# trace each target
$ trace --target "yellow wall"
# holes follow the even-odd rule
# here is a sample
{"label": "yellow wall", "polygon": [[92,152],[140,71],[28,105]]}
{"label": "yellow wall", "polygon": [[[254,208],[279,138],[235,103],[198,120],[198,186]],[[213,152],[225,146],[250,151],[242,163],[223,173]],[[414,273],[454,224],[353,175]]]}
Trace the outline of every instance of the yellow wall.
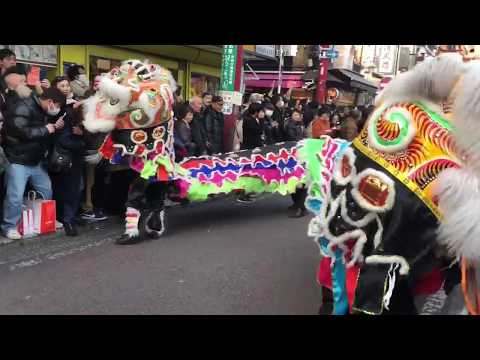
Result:
{"label": "yellow wall", "polygon": [[60,45],[60,61],[59,72],[63,72],[63,62],[71,62],[85,66],[88,74],[89,70],[89,56],[95,56],[118,60],[125,60],[131,58],[141,58],[139,59],[148,58],[153,62],[174,70],[178,69],[178,62],[152,55],[146,55],[142,53],[113,47],[90,45]]}
{"label": "yellow wall", "polygon": [[178,83],[182,86],[184,99],[190,92],[190,80],[192,72],[204,74],[217,77],[220,77],[221,68],[216,63],[218,59],[214,58],[213,54],[201,53],[197,60],[204,62],[212,57],[212,66],[185,61],[186,67],[179,64],[181,60],[169,59],[151,54],[147,54],[130,49],[110,46],[84,45],[60,45],[59,56],[59,63],[57,69],[51,72],[52,77],[56,75],[63,75],[63,62],[69,62],[79,64],[84,66],[88,76],[89,72],[89,56],[96,56],[119,60],[125,60],[130,58],[149,59],[151,62],[159,64],[167,68],[178,71]]}
{"label": "yellow wall", "polygon": [[145,59],[149,59],[153,63],[155,63],[167,68],[175,70],[179,69],[178,68],[178,62],[176,61],[163,58],[153,55],[149,54],[147,55],[143,53],[133,51],[115,47],[99,46],[89,45],[87,48],[88,56],[93,55],[93,56],[104,57],[112,59],[121,60],[125,60],[133,58]]}
{"label": "yellow wall", "polygon": [[221,69],[219,68],[203,65],[199,64],[191,63],[190,70],[191,72],[204,74],[217,77],[220,77]]}
{"label": "yellow wall", "polygon": [[87,46],[83,45],[60,45],[59,56],[59,62],[57,72],[59,75],[63,75],[63,62],[69,62],[74,63],[85,66],[86,69],[88,63],[87,52]]}

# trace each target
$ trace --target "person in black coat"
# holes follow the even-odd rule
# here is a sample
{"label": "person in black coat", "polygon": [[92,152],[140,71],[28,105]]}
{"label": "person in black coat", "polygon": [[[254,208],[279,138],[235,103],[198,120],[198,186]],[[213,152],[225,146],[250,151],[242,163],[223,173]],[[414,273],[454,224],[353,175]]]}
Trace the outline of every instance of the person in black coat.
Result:
{"label": "person in black coat", "polygon": [[210,147],[210,143],[208,141],[206,129],[204,122],[204,117],[202,111],[202,99],[197,96],[193,96],[189,103],[194,112],[192,121],[190,125],[191,126],[192,136],[193,141],[196,145],[197,148],[196,155],[197,156],[207,155]]}
{"label": "person in black coat", "polygon": [[278,128],[279,130],[278,135],[277,142],[282,142],[286,140],[285,127],[285,103],[282,97],[278,95],[274,95],[272,99],[272,103],[274,107],[274,111],[272,115],[272,121],[278,124]]}
{"label": "person in black coat", "polygon": [[[303,139],[305,135],[304,127],[302,121],[301,113],[298,109],[294,109],[292,113],[292,117],[288,120],[286,125],[287,141],[299,141]],[[305,202],[307,194],[307,188],[297,188],[296,192],[290,196],[292,197],[293,205],[288,208],[291,212],[290,217],[295,218],[299,218],[305,216],[306,214]]]}
{"label": "person in black coat", "polygon": [[224,115],[222,111],[223,105],[223,98],[220,96],[214,96],[212,99],[211,106],[207,107],[204,113],[204,120],[208,142],[210,144],[209,153],[211,155],[221,153],[224,151],[223,141],[224,123]]}
{"label": "person in black coat", "polygon": [[184,104],[177,108],[177,118],[175,121],[174,129],[175,143],[175,147],[176,161],[181,161],[184,157],[195,156],[197,147],[192,138],[192,133],[190,125],[193,119],[193,110],[188,104]]}
{"label": "person in black coat", "polygon": [[[263,105],[258,103],[251,103],[243,116],[242,130],[243,134],[242,150],[252,149],[263,146],[265,138],[264,131],[264,122],[265,113]],[[237,200],[239,202],[246,203],[254,201],[251,195],[241,192]]]}
{"label": "person in black coat", "polygon": [[300,141],[305,137],[305,133],[303,124],[302,119],[302,114],[300,110],[294,109],[292,113],[292,117],[288,120],[285,126],[287,141]]}
{"label": "person in black coat", "polygon": [[277,122],[272,119],[274,111],[274,106],[269,102],[265,102],[264,105],[265,112],[265,116],[263,120],[263,127],[265,135],[265,144],[268,145],[274,144],[282,141],[282,135],[280,131],[278,122]]}
{"label": "person in black coat", "polygon": [[83,157],[85,149],[85,143],[83,139],[83,132],[74,109],[81,104],[73,98],[73,94],[70,87],[70,83],[67,77],[59,76],[54,79],[52,86],[62,92],[67,98],[66,104],[57,116],[50,117],[48,122],[53,123],[59,118],[63,119],[65,125],[62,130],[58,131],[54,136],[53,145],[61,148],[69,153],[72,159],[71,167],[63,170],[58,173],[51,173],[51,177],[53,185],[53,197],[56,201],[57,209],[57,218],[64,225],[65,231],[67,236],[77,236],[78,232],[75,219],[80,206],[83,185]]}
{"label": "person in black coat", "polygon": [[249,107],[243,119],[243,138],[242,149],[253,149],[257,147],[262,147],[264,144],[264,138],[263,119],[265,115],[265,111],[263,105],[256,103],[252,103]]}
{"label": "person in black coat", "polygon": [[5,176],[7,192],[4,202],[4,208],[2,230],[9,239],[16,240],[22,238],[17,229],[17,225],[21,217],[24,191],[29,180],[33,188],[41,193],[45,199],[51,199],[51,181],[43,166],[48,148],[49,139],[54,132],[62,128],[64,124],[61,119],[52,124],[47,124],[46,114],[54,115],[58,113],[65,102],[65,96],[57,89],[49,88],[39,97],[26,86],[26,75],[12,67],[5,72],[4,79],[9,89],[9,94],[12,98],[7,109],[5,123],[2,129],[4,150],[10,164],[7,167]]}

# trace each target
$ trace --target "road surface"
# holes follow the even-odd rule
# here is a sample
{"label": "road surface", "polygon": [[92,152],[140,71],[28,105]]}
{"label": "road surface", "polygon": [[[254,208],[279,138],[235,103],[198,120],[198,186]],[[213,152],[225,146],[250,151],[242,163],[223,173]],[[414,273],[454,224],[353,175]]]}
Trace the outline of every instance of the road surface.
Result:
{"label": "road surface", "polygon": [[78,239],[59,236],[32,239],[0,246],[0,314],[266,314],[316,314],[320,301],[320,292],[315,280],[318,257],[318,247],[306,234],[309,217],[293,219],[286,217],[286,209],[291,203],[289,198],[273,195],[265,195],[253,204],[239,204],[228,198],[195,205],[185,209],[178,206],[169,209],[169,233],[161,239],[130,246],[117,246],[112,242],[122,231],[122,224],[118,218],[90,228],[79,228],[83,233]]}

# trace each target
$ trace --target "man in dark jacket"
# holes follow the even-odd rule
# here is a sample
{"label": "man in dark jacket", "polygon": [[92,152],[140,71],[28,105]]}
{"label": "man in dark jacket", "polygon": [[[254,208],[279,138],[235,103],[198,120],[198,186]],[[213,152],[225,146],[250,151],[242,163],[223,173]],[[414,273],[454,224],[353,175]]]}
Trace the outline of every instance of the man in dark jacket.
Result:
{"label": "man in dark jacket", "polygon": [[204,124],[204,119],[202,111],[202,100],[199,96],[195,96],[190,99],[189,103],[194,112],[193,119],[190,125],[191,125],[192,138],[197,147],[197,156],[207,155],[207,149],[210,148],[207,137],[206,128]]}
{"label": "man in dark jacket", "polygon": [[285,129],[287,137],[287,141],[299,141],[304,138],[305,133],[304,128],[302,121],[302,115],[300,111],[295,108],[292,113],[292,117],[288,120],[285,126]]}
{"label": "man in dark jacket", "polygon": [[209,150],[209,154],[217,154],[223,152],[223,142],[224,120],[224,114],[222,113],[223,103],[223,98],[220,96],[213,96],[211,106],[207,107],[204,116],[207,138],[211,146]]}
{"label": "man in dark jacket", "polygon": [[[292,117],[287,121],[286,126],[287,141],[300,141],[305,137],[305,133],[300,111],[296,109],[292,111]],[[288,208],[292,212],[288,217],[297,218],[302,217],[306,215],[306,209],[304,204],[307,194],[306,188],[298,188],[295,193],[291,195],[293,205]]]}
{"label": "man in dark jacket", "polygon": [[274,107],[274,111],[272,115],[272,121],[278,125],[278,135],[279,137],[275,140],[278,142],[282,142],[286,140],[285,127],[285,103],[282,97],[278,95],[274,95],[272,99],[272,103]]}
{"label": "man in dark jacket", "polygon": [[263,104],[253,103],[249,107],[243,119],[243,136],[242,149],[253,149],[257,147],[261,147],[264,145],[263,138],[264,132],[263,123],[263,119],[265,114]]}
{"label": "man in dark jacket", "polygon": [[[28,181],[30,181],[35,190],[39,191],[45,199],[51,199],[52,193],[50,178],[41,164],[46,156],[50,135],[64,126],[63,119],[58,120],[55,124],[47,124],[47,114],[53,116],[59,113],[60,109],[66,102],[65,96],[58,90],[54,88],[49,88],[39,97],[32,93],[26,96],[26,75],[10,69],[4,73],[4,78],[9,88],[9,96],[17,96],[7,110],[4,127],[4,149],[9,162],[6,172],[6,181],[7,191],[4,203],[4,217],[2,225],[2,230],[7,237],[13,240],[20,239],[21,235],[17,232],[17,224],[21,217],[24,191]],[[16,81],[21,83],[14,88],[9,86]]]}

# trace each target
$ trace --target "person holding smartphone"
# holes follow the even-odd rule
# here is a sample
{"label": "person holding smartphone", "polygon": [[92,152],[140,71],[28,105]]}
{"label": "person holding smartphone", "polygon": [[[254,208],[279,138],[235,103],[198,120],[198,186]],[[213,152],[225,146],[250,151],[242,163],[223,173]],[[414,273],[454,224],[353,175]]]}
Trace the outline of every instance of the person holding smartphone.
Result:
{"label": "person holding smartphone", "polygon": [[47,115],[54,116],[59,113],[66,100],[64,95],[57,89],[51,88],[46,90],[38,97],[26,84],[26,74],[24,70],[16,66],[9,69],[4,73],[3,78],[8,88],[8,106],[4,126],[2,130],[3,145],[9,164],[6,169],[5,175],[6,185],[6,194],[3,206],[3,218],[2,229],[6,237],[12,240],[22,239],[17,229],[17,225],[21,217],[24,191],[29,180],[34,189],[41,193],[44,199],[51,199],[52,192],[51,181],[43,166],[48,150],[51,135],[63,128],[65,122],[61,119],[57,119],[54,123],[47,123]]}
{"label": "person holding smartphone", "polygon": [[66,104],[61,109],[58,115],[49,118],[49,122],[54,123],[59,119],[63,119],[65,126],[54,135],[54,145],[69,153],[71,157],[71,167],[63,169],[50,173],[53,185],[53,197],[56,201],[57,207],[57,218],[64,226],[65,232],[67,236],[78,236],[76,216],[80,206],[83,185],[83,157],[85,145],[83,138],[83,130],[75,110],[81,106],[81,102],[74,99],[69,80],[66,76],[57,76],[52,83],[52,87],[59,89],[66,98]]}

